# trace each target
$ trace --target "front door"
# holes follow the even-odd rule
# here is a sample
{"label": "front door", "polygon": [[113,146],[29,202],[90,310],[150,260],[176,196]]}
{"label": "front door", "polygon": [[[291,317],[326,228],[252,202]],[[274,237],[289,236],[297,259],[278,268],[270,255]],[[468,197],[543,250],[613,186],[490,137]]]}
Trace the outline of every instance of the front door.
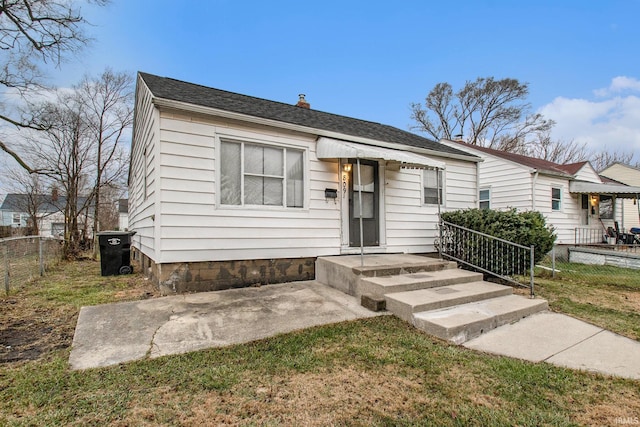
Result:
{"label": "front door", "polygon": [[378,164],[376,161],[364,160],[360,160],[360,177],[358,177],[358,165],[356,160],[351,160],[352,168],[349,181],[349,246],[354,247],[359,247],[361,243],[360,238],[360,193],[362,197],[362,214],[363,246],[379,246],[379,199],[378,176]]}

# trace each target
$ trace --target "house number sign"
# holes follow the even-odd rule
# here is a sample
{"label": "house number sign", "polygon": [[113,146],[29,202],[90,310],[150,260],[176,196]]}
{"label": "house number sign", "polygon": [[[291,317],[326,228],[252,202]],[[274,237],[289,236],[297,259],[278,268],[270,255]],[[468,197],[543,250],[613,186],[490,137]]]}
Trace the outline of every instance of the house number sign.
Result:
{"label": "house number sign", "polygon": [[342,175],[342,189],[343,197],[346,198],[347,194],[348,187],[347,186],[347,175],[348,174],[344,173]]}

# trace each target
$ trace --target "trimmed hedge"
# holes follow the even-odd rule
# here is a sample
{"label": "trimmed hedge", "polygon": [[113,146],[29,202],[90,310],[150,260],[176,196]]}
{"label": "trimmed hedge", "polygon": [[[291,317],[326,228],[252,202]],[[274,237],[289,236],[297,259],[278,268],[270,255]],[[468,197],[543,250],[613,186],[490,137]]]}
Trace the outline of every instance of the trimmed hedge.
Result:
{"label": "trimmed hedge", "polygon": [[525,211],[519,212],[514,208],[504,211],[481,209],[471,209],[445,212],[441,214],[442,220],[528,247],[534,244],[535,252],[535,263],[541,261],[547,253],[551,251],[557,237],[552,226],[548,226],[544,217],[539,211]]}

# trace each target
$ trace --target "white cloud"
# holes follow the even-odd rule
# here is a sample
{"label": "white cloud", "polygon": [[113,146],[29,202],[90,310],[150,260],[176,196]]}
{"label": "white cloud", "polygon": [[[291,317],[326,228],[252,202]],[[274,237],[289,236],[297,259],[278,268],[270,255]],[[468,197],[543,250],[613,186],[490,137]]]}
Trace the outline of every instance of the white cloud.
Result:
{"label": "white cloud", "polygon": [[600,98],[594,100],[559,97],[537,110],[547,118],[555,120],[556,124],[552,132],[554,138],[566,141],[574,140],[580,143],[586,143],[589,150],[595,152],[599,152],[607,150],[613,152],[636,152],[635,160],[640,160],[640,97],[632,94],[622,92],[635,91],[640,91],[640,81],[634,78],[622,77],[615,77],[608,88],[594,91]]}
{"label": "white cloud", "polygon": [[640,80],[631,77],[623,76],[618,76],[613,78],[609,87],[594,90],[594,94],[599,97],[607,97],[612,95],[630,91],[636,92],[640,92]]}

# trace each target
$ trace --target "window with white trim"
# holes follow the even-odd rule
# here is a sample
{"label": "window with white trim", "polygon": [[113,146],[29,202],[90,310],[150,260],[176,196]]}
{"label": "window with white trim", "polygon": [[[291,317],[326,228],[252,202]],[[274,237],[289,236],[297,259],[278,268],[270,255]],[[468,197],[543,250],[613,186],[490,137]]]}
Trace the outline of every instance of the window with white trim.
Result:
{"label": "window with white trim", "polygon": [[444,205],[445,202],[444,197],[444,171],[441,169],[425,169],[423,172],[423,203],[430,205],[438,205],[438,197],[440,200],[440,204]]}
{"label": "window with white trim", "polygon": [[487,210],[491,208],[490,205],[490,197],[491,193],[489,188],[483,188],[479,190],[479,209],[483,209]]}
{"label": "window with white trim", "polygon": [[12,223],[15,225],[20,225],[21,223],[21,214],[19,213],[13,213],[12,216]]}
{"label": "window with white trim", "polygon": [[551,200],[552,210],[555,211],[560,211],[562,206],[562,189],[559,187],[552,187],[551,192]]}
{"label": "window with white trim", "polygon": [[265,206],[279,206],[291,208],[304,208],[304,151],[292,148],[241,142],[222,141],[220,147],[220,201],[222,205],[231,205],[244,206],[248,205]]}

